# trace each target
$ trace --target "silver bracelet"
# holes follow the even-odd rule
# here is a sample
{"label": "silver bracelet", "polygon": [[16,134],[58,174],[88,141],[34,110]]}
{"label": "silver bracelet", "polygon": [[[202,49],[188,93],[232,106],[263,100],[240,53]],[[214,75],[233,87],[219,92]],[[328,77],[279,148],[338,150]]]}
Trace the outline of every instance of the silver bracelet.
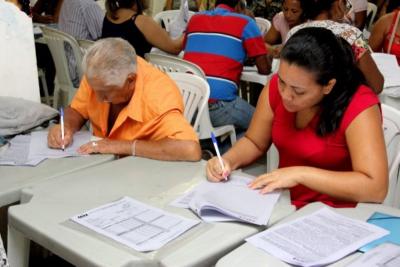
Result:
{"label": "silver bracelet", "polygon": [[138,140],[134,140],[131,145],[131,154],[132,156],[136,156],[136,144]]}

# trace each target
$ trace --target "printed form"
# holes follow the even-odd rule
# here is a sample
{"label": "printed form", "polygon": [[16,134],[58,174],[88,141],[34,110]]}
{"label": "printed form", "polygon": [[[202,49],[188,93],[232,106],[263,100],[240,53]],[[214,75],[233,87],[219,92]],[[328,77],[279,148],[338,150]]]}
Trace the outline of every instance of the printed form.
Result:
{"label": "printed form", "polygon": [[128,197],[125,197],[120,200],[102,206],[73,217],[70,219],[76,222],[108,237],[126,245],[140,252],[157,250],[170,241],[174,239],[199,223],[199,221],[189,219],[169,213],[157,208],[152,207],[148,205]]}
{"label": "printed form", "polygon": [[343,216],[327,208],[323,208],[311,214],[266,230],[245,240],[253,245],[286,262],[301,266],[319,266],[328,264],[334,262],[355,251],[362,246],[389,233],[384,229],[368,223]]}

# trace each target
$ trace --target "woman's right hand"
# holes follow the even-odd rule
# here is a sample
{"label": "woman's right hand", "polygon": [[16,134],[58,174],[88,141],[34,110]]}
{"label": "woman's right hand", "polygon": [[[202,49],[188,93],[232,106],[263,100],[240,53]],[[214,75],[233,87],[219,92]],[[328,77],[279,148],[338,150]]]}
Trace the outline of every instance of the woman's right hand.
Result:
{"label": "woman's right hand", "polygon": [[[49,132],[48,133],[48,146],[51,148],[57,148],[61,149],[63,144],[63,142],[61,136],[61,128],[60,124],[57,124],[50,128]],[[68,127],[64,127],[64,144],[65,148],[69,146],[72,142],[73,138],[73,133]]]}
{"label": "woman's right hand", "polygon": [[207,163],[206,169],[207,179],[212,182],[219,182],[225,180],[230,174],[232,170],[231,167],[230,163],[226,160],[222,158],[225,170],[223,171],[220,163],[217,157],[212,157]]}

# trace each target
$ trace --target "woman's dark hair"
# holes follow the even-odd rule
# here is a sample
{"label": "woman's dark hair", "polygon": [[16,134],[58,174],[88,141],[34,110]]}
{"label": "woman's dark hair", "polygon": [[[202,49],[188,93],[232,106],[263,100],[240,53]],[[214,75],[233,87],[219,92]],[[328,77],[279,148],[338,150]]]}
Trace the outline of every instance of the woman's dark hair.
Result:
{"label": "woman's dark hair", "polygon": [[389,0],[386,10],[386,13],[390,13],[394,11],[396,9],[400,7],[400,1],[398,0]]}
{"label": "woman's dark hair", "polygon": [[117,11],[121,8],[132,8],[132,7],[135,3],[137,7],[137,13],[138,15],[143,14],[143,11],[147,9],[147,1],[145,0],[106,0],[105,6],[106,6],[107,13],[109,13],[112,19],[118,19],[118,16],[116,15]]}
{"label": "woman's dark hair", "polygon": [[28,0],[18,0],[18,2],[21,6],[21,11],[22,11],[28,15],[30,15],[31,11],[30,10],[30,1]]}
{"label": "woman's dark hair", "polygon": [[321,13],[325,11],[329,12],[332,8],[333,4],[338,0],[309,0],[307,4],[305,5],[303,9],[303,13],[305,17],[306,21],[308,19],[313,20]]}
{"label": "woman's dark hair", "polygon": [[345,111],[351,99],[358,87],[364,80],[363,75],[357,67],[355,61],[351,47],[345,40],[340,37],[335,36],[331,31],[324,28],[310,27],[299,30],[286,43],[281,52],[281,59],[289,64],[293,64],[309,71],[315,75],[316,82],[321,85],[327,85],[331,79],[336,79],[336,83],[329,94],[325,95],[320,104],[321,108],[319,121],[316,133],[321,136],[324,136],[335,131],[339,126]]}

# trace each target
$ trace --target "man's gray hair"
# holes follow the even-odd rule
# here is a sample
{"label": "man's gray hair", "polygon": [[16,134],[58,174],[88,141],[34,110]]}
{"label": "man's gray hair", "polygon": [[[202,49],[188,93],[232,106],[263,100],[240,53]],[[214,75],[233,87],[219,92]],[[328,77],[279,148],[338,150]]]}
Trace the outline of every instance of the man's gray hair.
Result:
{"label": "man's gray hair", "polygon": [[89,80],[94,79],[99,79],[104,82],[104,86],[115,86],[122,87],[129,73],[136,73],[136,53],[134,48],[130,44],[130,43],[120,38],[106,38],[96,41],[88,50],[83,59],[82,67],[85,74]]}

